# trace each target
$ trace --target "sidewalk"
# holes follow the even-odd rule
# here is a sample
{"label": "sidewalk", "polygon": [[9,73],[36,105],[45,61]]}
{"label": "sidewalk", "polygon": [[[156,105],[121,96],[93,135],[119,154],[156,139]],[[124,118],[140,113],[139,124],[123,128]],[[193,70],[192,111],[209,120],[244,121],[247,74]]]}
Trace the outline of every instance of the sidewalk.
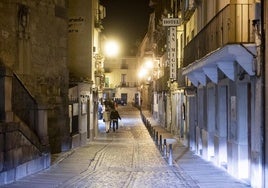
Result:
{"label": "sidewalk", "polygon": [[[159,136],[160,138],[160,134],[162,138],[162,144],[164,139],[166,139],[167,147],[172,143],[172,157],[170,158],[168,153],[166,159],[166,160],[170,165],[174,165],[180,168],[184,172],[186,176],[188,176],[196,182],[200,187],[209,188],[215,187],[219,188],[234,187],[252,187],[241,180],[236,179],[226,172],[227,171],[214,165],[213,163],[205,160],[191,151],[185,146],[173,135],[167,131],[154,119],[149,111],[142,110],[142,115],[145,119],[145,121],[150,122],[149,132],[151,128],[155,131],[151,135],[156,141],[156,131],[158,134],[158,139],[156,142],[157,146],[160,141]],[[159,150],[162,147],[158,146]],[[163,148],[162,151],[163,154]]]}

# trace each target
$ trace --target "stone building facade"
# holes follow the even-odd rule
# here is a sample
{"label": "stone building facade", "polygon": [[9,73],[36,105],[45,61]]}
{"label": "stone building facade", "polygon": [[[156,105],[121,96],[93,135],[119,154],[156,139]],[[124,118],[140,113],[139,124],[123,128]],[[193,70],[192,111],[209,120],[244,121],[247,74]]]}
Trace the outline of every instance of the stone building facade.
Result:
{"label": "stone building facade", "polygon": [[[68,86],[69,82],[67,64],[67,19],[66,5],[64,0],[59,0],[55,1],[45,0],[38,1],[32,0],[28,0],[24,1],[20,0],[4,0],[0,2],[0,52],[1,74],[1,101],[0,110],[1,114],[0,149],[1,153],[0,158],[0,182],[9,182],[47,167],[50,159],[49,154],[63,151],[70,149],[70,143],[68,117]],[[38,165],[29,164],[31,160],[39,160]],[[27,102],[26,98],[23,93],[32,101],[32,107]],[[31,120],[35,117],[39,118],[33,120],[33,126],[25,120]],[[46,153],[46,157],[39,161],[41,155],[41,159],[44,153]],[[16,133],[9,133],[12,129]]]}

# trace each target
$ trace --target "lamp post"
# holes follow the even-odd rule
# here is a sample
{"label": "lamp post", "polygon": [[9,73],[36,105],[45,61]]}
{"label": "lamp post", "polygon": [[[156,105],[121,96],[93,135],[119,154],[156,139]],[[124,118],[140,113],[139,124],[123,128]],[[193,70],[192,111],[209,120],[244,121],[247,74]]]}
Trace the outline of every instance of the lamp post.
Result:
{"label": "lamp post", "polygon": [[116,57],[119,53],[120,49],[118,42],[117,42],[114,40],[110,40],[106,42],[105,45],[105,50],[104,48],[105,54],[106,56],[112,58],[112,57]]}
{"label": "lamp post", "polygon": [[[115,58],[119,56],[120,50],[120,45],[118,41],[118,40],[113,39],[109,39],[105,41],[103,50],[105,57],[105,63],[107,68],[107,64],[111,63]],[[108,93],[108,97],[109,99],[111,94],[110,92],[112,91],[109,91]],[[107,78],[108,81],[110,79],[108,78]],[[106,82],[106,78],[105,80]]]}
{"label": "lamp post", "polygon": [[[145,57],[141,66],[140,65],[140,69],[138,71],[138,77],[140,81],[141,86],[140,88],[140,107],[144,106],[148,106],[149,102],[149,95],[151,94],[149,91],[149,86],[155,78],[155,60],[151,57]],[[141,103],[141,100],[142,101],[144,102]]]}
{"label": "lamp post", "polygon": [[155,64],[153,59],[151,58],[145,58],[144,63],[141,65],[139,70],[138,71],[138,78],[139,78],[141,82],[148,82],[152,81],[155,76]]}

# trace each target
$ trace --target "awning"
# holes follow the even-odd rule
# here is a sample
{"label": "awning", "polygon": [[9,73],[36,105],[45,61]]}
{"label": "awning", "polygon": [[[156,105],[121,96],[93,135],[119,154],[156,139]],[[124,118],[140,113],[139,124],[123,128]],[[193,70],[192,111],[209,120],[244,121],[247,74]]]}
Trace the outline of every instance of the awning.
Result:
{"label": "awning", "polygon": [[198,86],[199,84],[203,85],[207,85],[207,77],[214,83],[218,83],[218,68],[230,79],[234,81],[236,78],[236,73],[235,66],[236,68],[236,63],[240,65],[246,72],[248,74],[252,76],[255,75],[255,63],[254,63],[256,55],[256,48],[254,44],[245,45],[237,44],[231,44],[233,45],[228,45],[213,52],[207,55],[203,58],[196,61],[184,68],[181,74],[187,76],[189,80],[194,84],[192,85]]}

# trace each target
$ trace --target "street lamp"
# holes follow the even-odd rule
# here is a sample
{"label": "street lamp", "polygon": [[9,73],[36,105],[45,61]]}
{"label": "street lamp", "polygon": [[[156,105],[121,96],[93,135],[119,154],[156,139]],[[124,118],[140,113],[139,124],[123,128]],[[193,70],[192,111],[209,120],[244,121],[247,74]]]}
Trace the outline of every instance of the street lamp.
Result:
{"label": "street lamp", "polygon": [[140,68],[138,73],[138,77],[141,79],[146,79],[147,81],[151,81],[152,77],[151,78],[151,74],[153,74],[154,64],[152,60],[153,59],[146,59]]}
{"label": "street lamp", "polygon": [[153,66],[153,61],[150,59],[145,62],[145,67],[150,70],[152,69],[154,65]]}
{"label": "street lamp", "polygon": [[[104,61],[105,66],[104,67],[108,68],[111,66],[113,62],[117,61],[118,55],[119,57],[120,49],[120,43],[117,41],[119,40],[109,39],[104,41],[103,51],[105,56],[105,63]],[[116,76],[112,74],[106,74],[105,77],[105,87],[110,87],[110,79],[114,78]],[[112,92],[114,91],[108,90],[104,90],[105,92],[106,97],[108,98],[112,97]],[[117,92],[114,88],[115,92],[114,90],[115,94]],[[110,78],[111,77],[113,78]]]}
{"label": "street lamp", "polygon": [[143,67],[139,70],[138,75],[138,76],[141,80],[142,79],[146,77],[148,73],[148,69],[147,69]]}
{"label": "street lamp", "polygon": [[105,44],[105,50],[104,48],[105,52],[105,55],[108,57],[115,57],[119,54],[120,48],[118,42],[117,42],[113,40],[109,40],[111,41],[107,41]]}

